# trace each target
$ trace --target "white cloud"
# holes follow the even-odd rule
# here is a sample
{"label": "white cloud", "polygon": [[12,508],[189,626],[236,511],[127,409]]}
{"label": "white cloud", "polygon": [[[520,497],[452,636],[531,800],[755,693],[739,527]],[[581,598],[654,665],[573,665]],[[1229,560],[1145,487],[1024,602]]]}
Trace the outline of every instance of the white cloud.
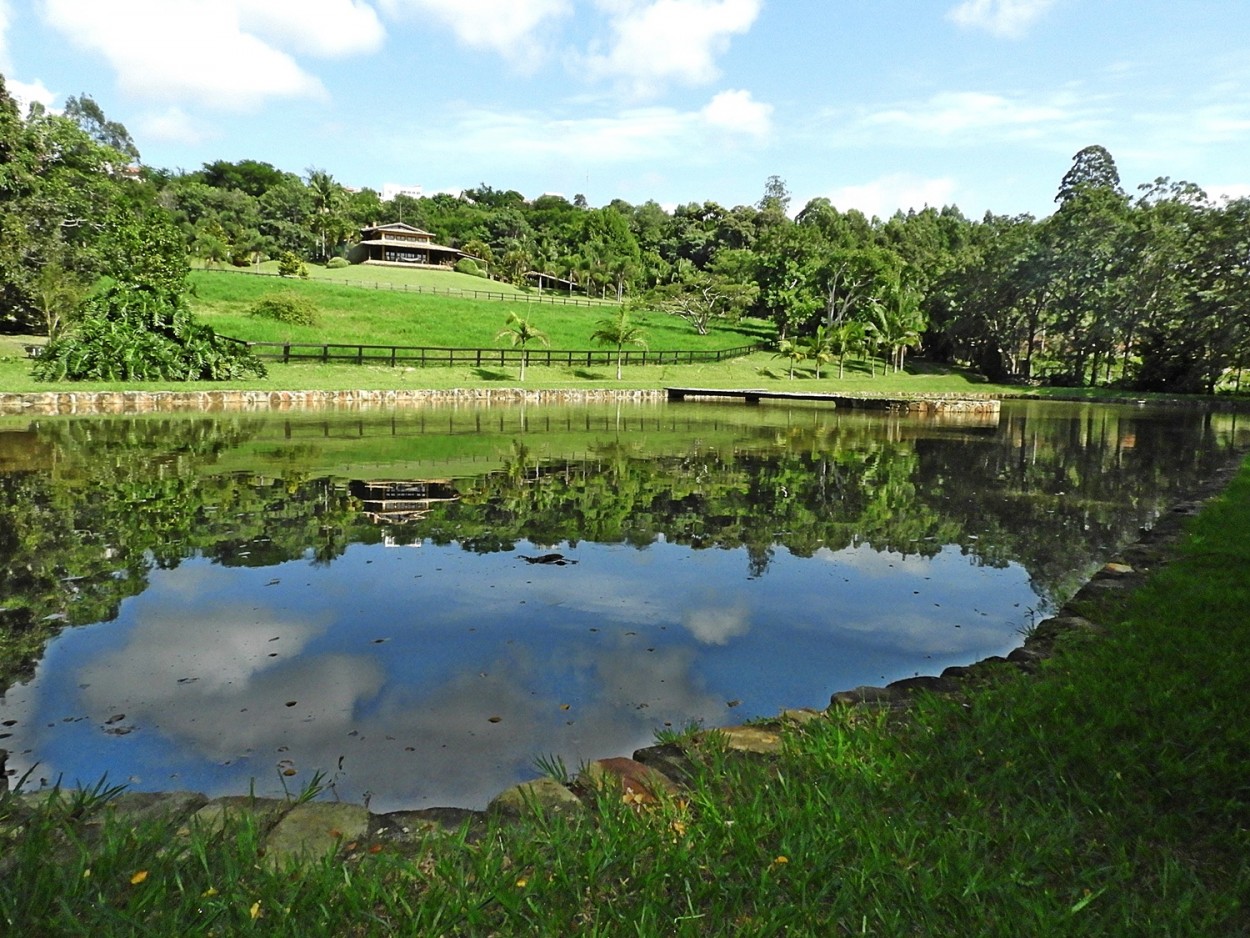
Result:
{"label": "white cloud", "polygon": [[1230,104],[1222,103],[1202,106],[1195,110],[1190,117],[1191,129],[1191,138],[1202,142],[1213,143],[1244,139],[1250,136],[1250,111],[1244,103]]}
{"label": "white cloud", "polygon": [[741,90],[733,90],[718,93],[701,112],[703,118],[709,125],[761,137],[768,135],[772,128],[773,105],[755,101],[749,91]]}
{"label": "white cloud", "polygon": [[715,60],[727,50],[732,36],[748,32],[760,12],[763,0],[598,0],[597,5],[608,14],[612,37],[609,49],[593,48],[584,61],[588,71],[594,76],[620,79],[638,96],[652,95],[671,80],[696,85],[714,81],[719,73]]}
{"label": "white cloud", "polygon": [[314,55],[330,57],[375,51],[382,44],[385,34],[375,10],[362,0],[234,0],[242,28],[256,32],[279,46]]}
{"label": "white cloud", "polygon": [[0,72],[9,73],[11,69],[11,64],[8,52],[8,33],[11,15],[9,7],[8,0],[0,0]]}
{"label": "white cloud", "polygon": [[200,144],[216,135],[181,109],[176,107],[171,107],[161,112],[141,115],[136,124],[136,129],[143,138],[164,142],[191,145]]}
{"label": "white cloud", "polygon": [[249,110],[269,98],[320,97],[326,92],[318,79],[304,71],[291,56],[242,29],[239,4],[223,3],[218,0],[47,0],[44,13],[49,23],[79,47],[101,54],[115,70],[121,89],[139,98],[169,101],[192,101],[223,110]]}
{"label": "white cloud", "polygon": [[1207,193],[1214,201],[1229,200],[1236,200],[1244,198],[1250,198],[1250,183],[1233,183],[1221,185],[1214,185],[1206,188]]}
{"label": "white cloud", "polygon": [[1022,36],[1029,26],[1053,6],[1056,0],[964,0],[948,12],[947,18],[962,27],[981,29],[998,36],[1016,38]]}
{"label": "white cloud", "polygon": [[513,61],[531,60],[538,44],[540,28],[549,22],[570,14],[573,8],[572,0],[445,0],[380,0],[382,9],[392,15],[410,14],[425,19],[434,19],[451,29],[462,43],[473,48],[492,50]]}
{"label": "white cloud", "polygon": [[446,154],[486,153],[507,152],[513,166],[550,166],[553,161],[570,161],[579,166],[644,162],[701,160],[729,135],[758,137],[768,132],[771,106],[753,101],[745,92],[731,92],[717,96],[700,111],[685,111],[668,107],[648,107],[627,109],[611,115],[573,118],[563,118],[536,112],[516,112],[481,109],[462,113],[454,130],[435,139],[426,134],[416,139],[397,136],[391,140],[395,153],[410,156],[417,149],[430,154],[442,147]]}
{"label": "white cloud", "polygon": [[6,79],[6,87],[9,93],[18,103],[20,111],[24,114],[28,111],[29,107],[36,102],[51,110],[53,103],[58,97],[57,93],[50,90],[40,81],[29,83]]}
{"label": "white cloud", "polygon": [[[938,207],[953,203],[957,184],[950,178],[926,178],[904,173],[887,175],[863,184],[844,186],[824,193],[839,210],[858,209],[868,217],[888,218],[899,210],[920,209],[926,206]],[[846,560],[839,557],[840,563]]]}
{"label": "white cloud", "polygon": [[[899,128],[909,133],[942,138],[989,130],[1006,134],[1015,139],[1039,137],[1061,123],[1066,129],[1083,116],[1078,112],[1075,99],[1071,95],[1061,94],[1048,101],[1035,102],[1011,98],[1003,95],[977,92],[941,92],[924,101],[879,111],[865,117],[863,122],[866,126]],[[922,137],[919,142],[928,142]]]}

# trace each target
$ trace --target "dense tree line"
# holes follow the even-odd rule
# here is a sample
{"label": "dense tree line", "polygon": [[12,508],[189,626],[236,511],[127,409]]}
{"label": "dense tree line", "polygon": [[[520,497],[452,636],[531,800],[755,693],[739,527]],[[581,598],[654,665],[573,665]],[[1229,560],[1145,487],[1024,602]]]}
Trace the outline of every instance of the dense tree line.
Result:
{"label": "dense tree line", "polygon": [[191,172],[140,168],[134,141],[84,94],[58,117],[36,108],[25,118],[0,90],[0,316],[7,326],[57,333],[101,276],[117,276],[117,231],[138,223],[176,226],[184,248],[201,263],[246,266],[267,258],[285,258],[289,269],[346,256],[364,226],[399,220],[433,232],[438,241],[472,255],[465,269],[537,289],[563,288],[666,310],[704,333],[715,320],[754,316],[775,325],[779,354],[819,374],[857,359],[872,369],[902,369],[911,349],[938,360],[968,364],[993,379],[1209,392],[1230,375],[1238,383],[1250,341],[1250,198],[1214,203],[1194,184],[1161,178],[1126,193],[1111,155],[1099,145],[1080,150],[1058,186],[1056,211],[1048,217],[994,215],[969,220],[954,205],[899,213],[883,221],[816,197],[794,213],[784,180],[771,176],[758,203],[728,208],[707,200],[665,208],[651,200],[635,206],[618,199],[600,208],[552,194],[532,198],[483,183],[460,193],[382,200],[374,189],[347,190],[325,169],[309,168],[302,177],[257,160],[215,161]]}
{"label": "dense tree line", "polygon": [[911,348],[943,361],[967,363],[994,379],[1210,392],[1226,374],[1239,375],[1250,343],[1250,199],[1213,203],[1196,185],[1161,178],[1139,187],[1136,197],[1124,191],[1112,156],[1100,146],[1081,150],[1058,186],[1057,210],[1049,217],[987,215],[972,221],[953,206],[898,213],[885,221],[814,198],[791,217],[786,184],[773,176],[758,203],[727,208],[713,202],[680,204],[670,211],[651,201],[636,206],[617,199],[600,209],[552,194],[528,200],[520,192],[481,185],[457,195],[401,196],[383,204],[375,191],[347,192],[322,170],[309,170],[306,180],[253,161],[208,164],[198,172],[160,177],[161,195],[198,255],[210,262],[246,263],[278,251],[293,251],[311,260],[346,251],[360,228],[380,220],[403,220],[472,255],[490,276],[524,285],[552,284],[666,309],[703,333],[716,319],[755,316],[774,323],[781,354],[819,369],[827,363],[842,371],[849,357],[900,370]]}
{"label": "dense tree line", "polygon": [[221,338],[191,315],[187,302],[188,252],[180,231],[156,202],[156,189],[134,178],[138,151],[124,127],[108,120],[90,97],[70,98],[63,115],[54,115],[35,105],[24,116],[0,79],[0,323],[12,332],[40,331],[50,339],[33,369],[43,379],[163,380],[217,379],[264,374],[264,366],[249,352]]}

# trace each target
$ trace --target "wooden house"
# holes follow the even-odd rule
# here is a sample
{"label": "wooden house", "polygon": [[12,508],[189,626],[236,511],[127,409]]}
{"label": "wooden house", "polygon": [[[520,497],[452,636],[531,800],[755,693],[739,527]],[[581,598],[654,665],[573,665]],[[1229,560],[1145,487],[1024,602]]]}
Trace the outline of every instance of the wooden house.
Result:
{"label": "wooden house", "polygon": [[353,259],[361,263],[441,268],[453,266],[460,258],[470,256],[457,249],[435,243],[432,233],[401,222],[386,223],[362,228],[360,242],[353,249]]}

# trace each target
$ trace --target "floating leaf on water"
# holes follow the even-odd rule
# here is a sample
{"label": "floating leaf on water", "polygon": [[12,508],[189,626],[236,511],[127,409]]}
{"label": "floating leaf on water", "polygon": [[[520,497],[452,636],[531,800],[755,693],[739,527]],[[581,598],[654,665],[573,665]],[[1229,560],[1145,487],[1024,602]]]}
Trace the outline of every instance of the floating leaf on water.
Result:
{"label": "floating leaf on water", "polygon": [[498,723],[502,721],[502,717],[498,716],[492,716],[488,718],[488,722],[493,723]]}
{"label": "floating leaf on water", "polygon": [[297,701],[292,700],[285,703],[285,706],[289,708],[297,705]]}

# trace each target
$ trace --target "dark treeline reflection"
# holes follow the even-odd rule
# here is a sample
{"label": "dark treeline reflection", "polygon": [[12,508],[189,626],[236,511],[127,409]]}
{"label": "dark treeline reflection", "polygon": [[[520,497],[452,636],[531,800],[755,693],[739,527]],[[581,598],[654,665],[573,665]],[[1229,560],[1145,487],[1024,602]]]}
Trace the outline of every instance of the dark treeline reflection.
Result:
{"label": "dark treeline reflection", "polygon": [[[652,412],[634,428],[607,419],[575,436],[549,441],[551,420],[483,422],[481,414],[432,421],[427,414],[372,419],[316,418],[338,448],[328,472],[315,433],[293,433],[290,420],[275,416],[49,419],[0,433],[0,635],[5,643],[4,681],[28,671],[47,638],[62,626],[110,620],[123,599],[144,589],[149,571],[200,554],[224,565],[263,566],[301,558],[329,564],[352,543],[427,540],[476,552],[510,551],[523,541],[546,546],[590,541],[643,548],[659,539],[700,548],[745,548],[750,575],[763,576],[779,547],[799,556],[856,545],[930,557],[950,543],[987,565],[1022,564],[1042,597],[1061,598],[1087,571],[1226,455],[1238,431],[1234,417],[1141,408],[1010,405],[997,422],[965,425],[801,410],[760,416],[693,405]],[[381,479],[414,481],[414,464],[453,497],[425,502],[399,522],[366,513],[348,483]],[[471,450],[479,472],[467,473],[456,446]]]}
{"label": "dark treeline reflection", "polygon": [[645,442],[607,442],[587,458],[557,462],[537,460],[522,442],[513,446],[503,470],[463,483],[461,501],[433,505],[424,519],[392,531],[393,535],[461,545],[471,551],[512,550],[520,540],[553,545],[584,540],[644,547],[660,538],[698,548],[746,548],[752,575],[763,575],[778,546],[800,556],[865,544],[879,550],[934,556],[949,543],[993,567],[1015,561],[1030,571],[1038,592],[1053,599],[1071,589],[1096,561],[1152,520],[1162,505],[1227,457],[1220,446],[1231,439],[1207,418],[1173,420],[1128,409],[1020,407],[1008,410],[994,427],[935,427],[919,421],[852,421],[763,429],[746,446],[740,439],[731,449],[693,444],[681,455],[647,455]]}

